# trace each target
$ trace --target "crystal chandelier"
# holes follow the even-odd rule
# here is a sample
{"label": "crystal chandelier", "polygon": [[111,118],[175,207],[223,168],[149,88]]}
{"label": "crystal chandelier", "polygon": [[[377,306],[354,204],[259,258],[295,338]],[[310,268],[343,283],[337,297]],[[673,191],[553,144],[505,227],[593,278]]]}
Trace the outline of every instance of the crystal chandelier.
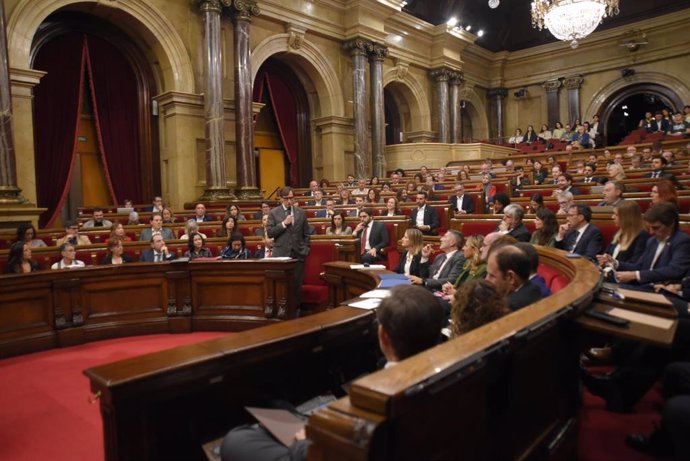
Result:
{"label": "crystal chandelier", "polygon": [[577,48],[579,40],[583,39],[594,31],[604,17],[616,15],[619,11],[619,0],[533,0],[531,10],[533,27],[537,27],[541,30],[546,27],[558,39],[571,42],[571,48]]}

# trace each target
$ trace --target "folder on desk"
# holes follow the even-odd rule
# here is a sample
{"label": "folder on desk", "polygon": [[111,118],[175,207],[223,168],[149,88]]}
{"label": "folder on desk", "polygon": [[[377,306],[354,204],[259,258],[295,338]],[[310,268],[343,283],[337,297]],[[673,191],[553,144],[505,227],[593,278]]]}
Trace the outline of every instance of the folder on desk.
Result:
{"label": "folder on desk", "polygon": [[288,411],[280,409],[274,409],[251,407],[245,407],[248,412],[267,430],[278,440],[286,446],[291,446],[295,439],[295,434],[304,428],[306,422]]}
{"label": "folder on desk", "polygon": [[389,288],[400,285],[410,285],[411,283],[409,279],[403,274],[381,274],[379,277],[381,281],[377,288]]}

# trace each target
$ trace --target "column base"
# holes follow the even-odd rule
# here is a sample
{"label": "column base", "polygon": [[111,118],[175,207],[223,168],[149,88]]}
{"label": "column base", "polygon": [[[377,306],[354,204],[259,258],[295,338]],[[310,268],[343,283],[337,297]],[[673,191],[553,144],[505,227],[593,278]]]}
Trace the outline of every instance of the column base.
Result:
{"label": "column base", "polygon": [[238,199],[245,200],[259,200],[263,199],[263,194],[258,188],[254,187],[243,187],[236,190]]}
{"label": "column base", "polygon": [[196,201],[200,202],[221,201],[236,200],[237,198],[230,189],[226,188],[210,188],[205,190],[203,195]]}
{"label": "column base", "polygon": [[23,205],[28,204],[28,200],[21,195],[21,191],[18,187],[10,186],[0,186],[0,205]]}

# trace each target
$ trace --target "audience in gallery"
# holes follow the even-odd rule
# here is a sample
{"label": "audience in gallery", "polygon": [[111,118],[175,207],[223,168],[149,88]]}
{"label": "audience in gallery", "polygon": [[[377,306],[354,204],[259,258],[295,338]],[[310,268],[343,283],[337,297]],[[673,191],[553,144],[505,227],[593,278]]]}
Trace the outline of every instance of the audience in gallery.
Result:
{"label": "audience in gallery", "polygon": [[124,249],[123,242],[117,238],[113,238],[108,241],[107,246],[108,254],[101,260],[100,265],[117,265],[132,262],[130,256],[124,253]]}
{"label": "audience in gallery", "polygon": [[32,248],[47,247],[46,243],[42,239],[34,238],[37,236],[37,232],[34,226],[30,223],[23,223],[18,226],[17,231],[17,241],[27,243]]}
{"label": "audience in gallery", "polygon": [[655,204],[663,202],[673,203],[671,204],[677,205],[678,201],[677,191],[675,187],[671,181],[666,179],[661,179],[654,184],[651,189],[650,195],[652,204]]}
{"label": "audience in gallery", "polygon": [[61,254],[61,259],[57,262],[52,265],[51,269],[55,270],[59,269],[74,268],[85,267],[85,263],[77,259],[76,258],[76,248],[72,243],[66,242],[59,245],[59,250]]}
{"label": "audience in gallery", "polygon": [[249,251],[246,247],[244,236],[239,233],[232,233],[228,239],[227,246],[222,249],[219,255],[221,259],[244,260],[251,258],[251,255]]}
{"label": "audience in gallery", "polygon": [[326,230],[326,235],[352,235],[353,229],[345,223],[345,217],[343,212],[335,212],[331,217],[331,224]]}
{"label": "audience in gallery", "polygon": [[184,234],[180,236],[180,240],[188,240],[192,234],[196,233],[200,235],[206,240],[207,236],[199,231],[199,226],[198,221],[194,220],[195,219],[191,219],[186,222],[185,227]]}
{"label": "audience in gallery", "polygon": [[65,236],[61,238],[56,241],[56,246],[60,246],[64,243],[69,243],[75,246],[80,245],[91,245],[91,242],[88,236],[79,234],[79,226],[77,221],[71,220],[65,222]]}
{"label": "audience in gallery", "polygon": [[522,142],[525,143],[532,143],[537,141],[537,134],[536,134],[532,125],[528,125],[527,129],[523,137]]}
{"label": "audience in gallery", "polygon": [[408,228],[405,232],[401,240],[401,246],[404,250],[400,257],[399,263],[394,272],[408,276],[412,275],[423,279],[429,277],[429,265],[430,267],[429,255],[424,256],[422,251],[424,247],[423,234],[417,229]]}
{"label": "audience in gallery", "polygon": [[206,237],[200,233],[194,232],[189,235],[187,249],[183,255],[191,260],[201,258],[213,258],[213,255],[210,249],[206,247]]}
{"label": "audience in gallery", "polygon": [[32,259],[31,245],[21,240],[11,244],[8,254],[8,260],[5,267],[4,272],[12,274],[21,274],[39,271],[39,264]]}
{"label": "audience in gallery", "polygon": [[558,232],[558,222],[555,213],[547,208],[543,207],[537,210],[534,222],[535,231],[532,234],[530,238],[530,243],[543,246],[551,247],[555,247],[556,236]]}

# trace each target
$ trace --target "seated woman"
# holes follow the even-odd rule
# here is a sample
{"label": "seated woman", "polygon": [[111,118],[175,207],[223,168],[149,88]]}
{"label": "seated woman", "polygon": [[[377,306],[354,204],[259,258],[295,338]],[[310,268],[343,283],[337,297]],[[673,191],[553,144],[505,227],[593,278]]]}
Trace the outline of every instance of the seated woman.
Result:
{"label": "seated woman", "polygon": [[395,271],[398,273],[408,276],[413,275],[425,279],[429,277],[429,272],[430,262],[427,258],[423,258],[422,249],[424,248],[423,235],[417,228],[408,228],[405,232],[401,240],[401,245],[405,251],[401,254],[399,263]]}
{"label": "seated woman", "polygon": [[537,141],[537,136],[532,125],[528,125],[527,130],[524,135],[522,141],[524,143],[531,143]]}
{"label": "seated woman", "polygon": [[249,251],[245,246],[245,240],[243,235],[238,233],[233,233],[228,239],[226,247],[221,250],[220,257],[222,259],[242,260],[249,259],[251,256]]}
{"label": "seated woman", "polygon": [[163,224],[173,224],[175,221],[175,217],[173,212],[170,208],[166,207],[164,207],[162,212],[161,215],[163,220]]}
{"label": "seated woman", "polygon": [[367,203],[376,205],[382,203],[379,189],[375,188],[370,188],[367,193],[367,199],[364,201]]}
{"label": "seated woman", "polygon": [[59,269],[74,268],[85,267],[85,263],[81,261],[76,259],[76,249],[74,245],[70,243],[62,243],[59,248],[62,258],[50,267],[54,270]]}
{"label": "seated woman", "polygon": [[591,148],[591,140],[589,135],[586,131],[584,126],[579,126],[576,131],[572,138],[571,144],[575,147],[579,146],[583,148]]}
{"label": "seated woman", "polygon": [[339,203],[342,205],[350,205],[355,203],[353,199],[351,197],[350,190],[348,189],[342,189],[340,192],[340,199]]}
{"label": "seated woman", "polygon": [[9,250],[8,257],[8,261],[4,271],[7,273],[16,274],[20,274],[34,272],[40,270],[38,263],[31,259],[31,248],[30,244],[24,241],[19,241],[12,244]]}
{"label": "seated woman", "polygon": [[127,225],[136,225],[140,224],[139,218],[139,214],[135,211],[131,211],[129,214],[128,221]]}
{"label": "seated woman", "polygon": [[543,166],[541,161],[535,160],[533,163],[532,179],[532,183],[536,185],[543,184],[548,176],[548,172]]}
{"label": "seated woman", "polygon": [[242,221],[246,220],[246,217],[241,213],[240,209],[237,205],[233,204],[230,204],[226,209],[226,216],[230,216],[234,217],[236,221]]}
{"label": "seated woman", "polygon": [[466,283],[459,289],[451,308],[451,338],[457,337],[474,329],[485,325],[510,313],[504,297],[500,294],[492,284],[483,279],[475,279]]}
{"label": "seated woman", "polygon": [[345,220],[343,212],[335,212],[331,218],[331,225],[326,230],[326,235],[352,235],[353,229],[349,226],[345,225]]}
{"label": "seated woman", "polygon": [[108,253],[101,261],[101,265],[117,265],[132,262],[130,256],[124,253],[124,249],[123,244],[121,240],[117,238],[113,238],[109,240],[107,247]]}
{"label": "seated woman", "polygon": [[386,209],[382,211],[382,216],[386,216],[390,217],[395,216],[400,216],[404,214],[399,207],[397,198],[391,197],[386,200]]}
{"label": "seated woman", "polygon": [[205,246],[205,236],[200,233],[194,232],[189,235],[188,241],[188,249],[185,253],[184,256],[192,260],[200,258],[213,258],[213,255],[210,249]]}
{"label": "seated woman", "polygon": [[456,176],[456,180],[461,182],[464,181],[468,181],[470,180],[470,176],[468,172],[466,170],[462,169],[460,170],[459,170]]}
{"label": "seated woman", "polygon": [[236,220],[233,216],[226,216],[222,222],[221,226],[216,235],[218,237],[228,237],[236,232],[239,233],[239,231]]}
{"label": "seated woman", "polygon": [[552,134],[548,127],[548,125],[544,124],[543,124],[538,135],[539,139],[545,142],[551,139],[552,138]]}
{"label": "seated woman", "polygon": [[262,215],[261,219],[262,223],[261,227],[255,229],[254,235],[260,237],[264,237],[264,235],[267,235],[268,219],[268,215],[266,214],[267,215]]}
{"label": "seated woman", "polygon": [[527,212],[530,212],[536,214],[540,209],[545,208],[543,196],[539,193],[535,193],[530,196],[530,201]]}
{"label": "seated woman", "polygon": [[485,207],[485,212],[490,212],[491,207],[494,201],[494,198],[496,194],[496,186],[492,184],[490,174],[483,174],[481,182],[481,190],[484,197]]}
{"label": "seated woman", "polygon": [[113,225],[110,235],[106,242],[106,243],[114,239],[118,239],[123,242],[128,242],[132,240],[128,235],[127,237],[124,227],[122,223],[116,222]]}
{"label": "seated woman", "polygon": [[508,139],[508,143],[513,144],[517,144],[521,142],[522,142],[523,136],[522,130],[518,127],[515,131],[514,135],[512,136]]}
{"label": "seated woman", "polygon": [[563,135],[565,131],[561,122],[555,122],[555,127],[552,133],[552,138],[560,140]]}
{"label": "seated woman", "polygon": [[481,250],[484,241],[484,237],[480,235],[474,235],[466,239],[462,249],[463,254],[466,259],[461,272],[454,282],[446,282],[442,288],[444,295],[444,299],[452,302],[459,288],[467,282],[478,278],[483,279],[486,274],[487,268],[487,264],[482,258],[482,254]]}
{"label": "seated woman", "polygon": [[181,236],[180,237],[181,240],[188,240],[190,236],[191,235],[195,233],[200,234],[206,240],[207,236],[199,231],[197,222],[193,220],[188,220],[185,226],[185,233]]}
{"label": "seated woman", "polygon": [[661,179],[656,182],[652,187],[650,194],[652,204],[656,204],[662,202],[669,202],[677,205],[678,203],[677,191],[676,188],[670,180],[665,179]]}
{"label": "seated woman", "polygon": [[27,243],[31,248],[46,247],[46,243],[41,239],[35,238],[37,234],[35,227],[30,223],[23,223],[18,226],[17,231],[17,241]]}
{"label": "seated woman", "polygon": [[548,208],[542,207],[536,212],[535,223],[535,230],[531,236],[530,243],[534,245],[538,245],[550,247],[554,247],[559,225],[555,213]]}
{"label": "seated woman", "polygon": [[379,177],[374,175],[375,176],[372,176],[369,182],[369,185],[372,186],[378,186],[380,185],[380,181]]}
{"label": "seated woman", "polygon": [[641,210],[638,203],[633,200],[622,200],[619,205],[614,208],[612,219],[615,226],[619,228],[606,250],[604,255],[598,255],[597,260],[602,267],[606,267],[611,263],[610,259],[614,259],[620,262],[636,262],[645,250],[647,240],[651,237],[644,227]]}
{"label": "seated woman", "polygon": [[613,163],[607,166],[608,180],[613,181],[621,181],[627,178],[626,177],[623,166],[617,163]]}

